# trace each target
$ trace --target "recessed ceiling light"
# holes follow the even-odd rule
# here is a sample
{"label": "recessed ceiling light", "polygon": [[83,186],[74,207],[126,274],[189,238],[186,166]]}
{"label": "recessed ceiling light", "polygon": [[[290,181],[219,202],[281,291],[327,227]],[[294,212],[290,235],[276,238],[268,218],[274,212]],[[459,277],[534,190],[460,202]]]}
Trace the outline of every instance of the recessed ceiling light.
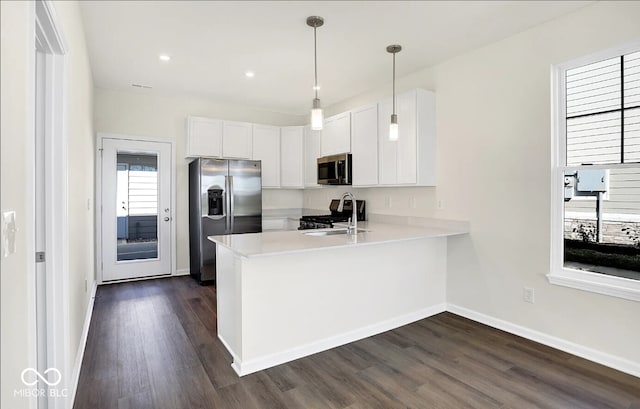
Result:
{"label": "recessed ceiling light", "polygon": [[159,57],[160,60],[166,62],[170,61],[172,57],[166,54],[160,54]]}
{"label": "recessed ceiling light", "polygon": [[245,74],[245,76],[249,78],[253,78],[255,75],[256,74],[252,71],[246,71]]}

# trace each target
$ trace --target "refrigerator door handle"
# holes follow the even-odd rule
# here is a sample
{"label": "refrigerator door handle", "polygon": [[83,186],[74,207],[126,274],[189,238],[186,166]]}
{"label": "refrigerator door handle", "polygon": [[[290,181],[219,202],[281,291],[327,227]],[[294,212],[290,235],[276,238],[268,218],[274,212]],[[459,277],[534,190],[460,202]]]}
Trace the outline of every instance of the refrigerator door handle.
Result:
{"label": "refrigerator door handle", "polygon": [[225,200],[224,204],[225,210],[224,208],[225,224],[225,235],[230,233],[231,208],[230,207],[230,185],[229,176],[225,176]]}
{"label": "refrigerator door handle", "polygon": [[230,206],[228,211],[230,222],[230,228],[229,233],[233,233],[234,229],[234,222],[235,204],[234,195],[233,176],[228,176],[229,189],[228,191],[230,198],[229,202]]}

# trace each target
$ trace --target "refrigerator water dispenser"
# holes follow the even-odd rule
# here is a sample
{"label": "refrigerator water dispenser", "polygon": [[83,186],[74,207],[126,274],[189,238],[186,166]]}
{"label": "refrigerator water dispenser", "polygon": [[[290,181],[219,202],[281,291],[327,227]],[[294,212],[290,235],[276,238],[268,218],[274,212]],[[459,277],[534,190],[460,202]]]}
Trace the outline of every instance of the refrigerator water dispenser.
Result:
{"label": "refrigerator water dispenser", "polygon": [[223,215],[223,200],[224,198],[223,193],[223,189],[217,188],[209,188],[208,191],[208,215],[212,216],[213,215]]}

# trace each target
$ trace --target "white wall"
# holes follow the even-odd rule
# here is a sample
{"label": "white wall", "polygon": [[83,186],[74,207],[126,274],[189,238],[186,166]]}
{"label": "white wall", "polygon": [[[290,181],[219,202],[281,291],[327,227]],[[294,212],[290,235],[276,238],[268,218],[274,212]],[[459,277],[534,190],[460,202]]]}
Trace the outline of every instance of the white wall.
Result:
{"label": "white wall", "polygon": [[1,1],[0,6],[0,117],[0,146],[2,182],[0,186],[0,203],[2,211],[15,210],[18,230],[16,236],[16,253],[0,260],[1,322],[0,342],[1,352],[1,396],[0,407],[17,409],[29,407],[27,399],[13,398],[13,390],[23,388],[20,378],[21,371],[32,364],[28,358],[33,343],[30,339],[28,316],[29,300],[29,292],[28,271],[31,259],[27,253],[27,245],[33,226],[29,221],[29,193],[24,187],[29,181],[29,167],[27,161],[27,151],[32,130],[28,107],[30,92],[30,73],[28,68],[29,54],[34,48],[29,35],[29,29],[34,27],[30,19],[33,12],[33,5],[28,2],[9,2]]}
{"label": "white wall", "polygon": [[69,264],[67,293],[69,297],[69,347],[67,368],[79,370],[77,359],[91,291],[95,281],[94,247],[95,240],[93,200],[94,196],[94,181],[95,141],[93,127],[93,82],[80,10],[77,2],[56,1],[54,5],[58,16],[59,23],[67,41],[68,53],[66,58],[67,80],[65,92],[67,98],[65,128],[67,139],[67,158],[68,174],[67,183],[68,195],[67,199]]}
{"label": "white wall", "polygon": [[[168,139],[176,142],[177,184],[177,208],[175,214],[175,220],[177,228],[177,269],[182,272],[188,272],[189,264],[188,235],[188,160],[184,158],[185,146],[185,118],[190,115],[266,124],[280,126],[301,124],[306,118],[256,109],[244,106],[214,102],[202,99],[182,97],[165,97],[153,96],[143,91],[122,92],[95,88],[94,93],[94,127],[96,133],[103,132],[145,136]],[[263,195],[263,204],[265,209],[302,207],[302,192],[289,190],[264,190]]]}
{"label": "white wall", "polygon": [[[1,120],[1,209],[16,211],[18,227],[16,253],[1,261],[2,325],[1,335],[2,387],[1,406],[9,408],[27,408],[29,403],[28,399],[13,396],[13,390],[25,387],[20,380],[20,371],[36,363],[28,359],[36,340],[28,328],[36,324],[26,315],[32,305],[33,283],[27,279],[33,270],[34,260],[29,243],[33,241],[33,224],[31,210],[32,192],[31,188],[32,166],[33,122],[31,102],[33,95],[33,58],[35,46],[33,36],[34,2],[6,2],[0,2],[1,12]],[[92,211],[87,209],[86,200],[93,197],[93,173],[87,169],[93,169],[92,93],[93,86],[84,39],[84,35],[77,2],[56,2],[54,6],[61,30],[64,34],[69,50],[67,60],[68,80],[65,91],[68,99],[64,124],[68,142],[68,194],[69,266],[68,277],[69,315],[64,317],[68,325],[68,333],[63,334],[69,340],[67,369],[73,369],[90,295],[85,289],[85,278],[90,288],[94,280],[93,251],[94,236]],[[71,377],[71,373],[62,373],[66,383]]]}
{"label": "white wall", "polygon": [[[470,239],[454,240],[449,250],[448,301],[461,306],[634,362],[640,362],[638,314],[640,305],[634,302],[548,284],[545,275],[550,269],[550,208],[551,124],[550,65],[602,50],[640,37],[640,2],[600,2],[567,16],[435,67],[434,72],[438,109],[438,133],[443,141],[439,171],[444,178],[439,194],[448,202],[462,202],[471,223]],[[464,175],[465,187],[473,200],[469,202],[447,175],[455,172]],[[536,304],[527,304],[522,301],[522,286],[536,288]],[[464,145],[469,153],[461,160],[454,160],[454,152]],[[451,210],[445,209],[443,217],[456,217]]]}
{"label": "white wall", "polygon": [[[438,181],[436,188],[405,188],[393,190],[393,203],[408,203],[412,195],[424,197],[425,207],[418,210],[421,216],[470,220],[471,235],[448,240],[448,302],[636,363],[640,362],[638,314],[640,307],[637,302],[551,285],[546,280],[550,262],[550,203],[551,129],[550,65],[568,60],[640,38],[640,2],[599,2],[574,13],[398,80],[398,91],[421,86],[436,92]],[[386,209],[382,199],[391,191],[381,188],[356,190],[356,196],[368,199],[368,212],[405,214],[414,211],[405,207]],[[386,85],[327,109],[327,115],[368,103],[388,96],[390,87]],[[305,191],[305,207],[325,208],[325,191]],[[523,285],[536,289],[536,304],[527,304],[522,301]],[[444,209],[436,210],[436,200],[443,200]]]}

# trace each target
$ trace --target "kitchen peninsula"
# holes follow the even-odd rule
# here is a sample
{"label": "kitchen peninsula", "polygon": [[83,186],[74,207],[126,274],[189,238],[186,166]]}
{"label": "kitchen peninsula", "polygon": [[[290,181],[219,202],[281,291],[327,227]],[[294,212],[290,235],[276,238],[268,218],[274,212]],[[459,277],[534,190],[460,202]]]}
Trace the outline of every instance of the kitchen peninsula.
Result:
{"label": "kitchen peninsula", "polygon": [[467,233],[469,229],[465,223],[440,221],[435,227],[366,222],[359,223],[358,228],[366,230],[354,236],[343,234],[318,235],[318,231],[283,231],[208,237],[217,244],[217,272],[218,336],[232,355],[234,370],[241,376],[383,332],[445,311],[445,298],[447,237]]}

